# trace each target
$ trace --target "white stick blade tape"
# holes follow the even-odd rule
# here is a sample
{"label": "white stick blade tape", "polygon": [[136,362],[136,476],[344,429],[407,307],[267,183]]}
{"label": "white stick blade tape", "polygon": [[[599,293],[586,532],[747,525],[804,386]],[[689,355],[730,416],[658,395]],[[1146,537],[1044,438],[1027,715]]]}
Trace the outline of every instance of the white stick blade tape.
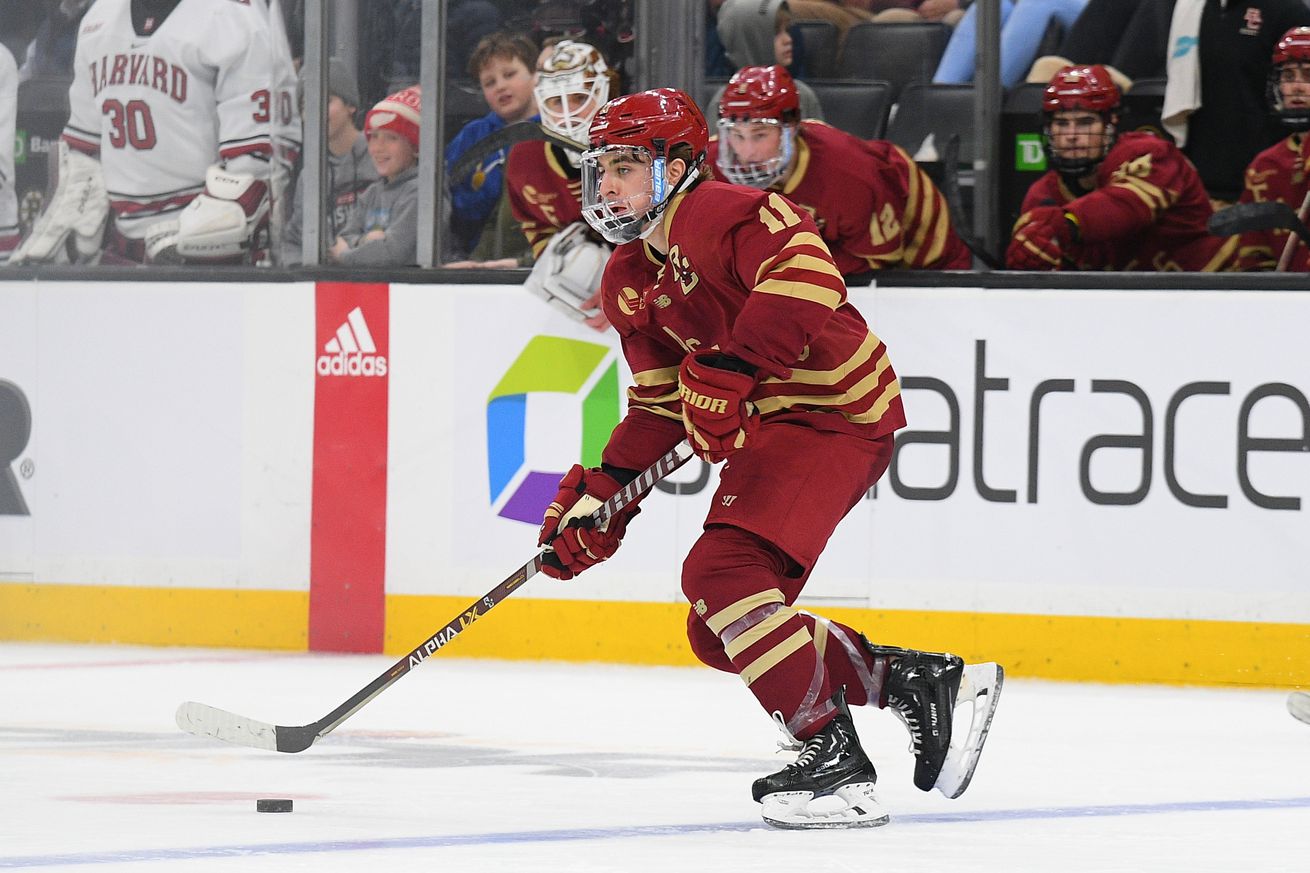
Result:
{"label": "white stick blade tape", "polygon": [[203,704],[195,702],[183,702],[176,711],[176,722],[179,728],[194,735],[211,737],[225,742],[273,751],[277,750],[275,729],[273,725],[254,720]]}

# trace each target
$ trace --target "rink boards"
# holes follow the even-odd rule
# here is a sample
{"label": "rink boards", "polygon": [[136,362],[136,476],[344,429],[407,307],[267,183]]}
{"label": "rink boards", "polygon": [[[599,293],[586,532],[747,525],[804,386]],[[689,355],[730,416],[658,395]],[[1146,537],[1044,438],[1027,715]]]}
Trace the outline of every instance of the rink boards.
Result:
{"label": "rink boards", "polygon": [[[532,556],[540,507],[570,463],[593,462],[620,413],[629,378],[612,331],[602,336],[550,310],[515,286],[0,282],[0,638],[405,653]],[[1310,359],[1303,336],[1310,319],[1310,292],[1088,291],[856,288],[851,298],[890,348],[909,418],[891,471],[839,528],[806,590],[808,606],[856,624],[878,639],[1000,660],[1017,675],[1099,680],[1294,685],[1310,673]],[[715,472],[695,461],[647,501],[617,558],[567,585],[538,577],[452,645],[451,655],[690,664],[678,568],[715,493]]]}

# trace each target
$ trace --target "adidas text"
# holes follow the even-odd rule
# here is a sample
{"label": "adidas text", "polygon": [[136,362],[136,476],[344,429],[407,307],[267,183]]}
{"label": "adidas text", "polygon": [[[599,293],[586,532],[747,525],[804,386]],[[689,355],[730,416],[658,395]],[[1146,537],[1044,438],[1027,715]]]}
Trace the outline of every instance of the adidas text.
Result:
{"label": "adidas text", "polygon": [[386,356],[369,354],[341,352],[335,355],[320,355],[317,360],[316,370],[319,376],[386,376],[388,371]]}

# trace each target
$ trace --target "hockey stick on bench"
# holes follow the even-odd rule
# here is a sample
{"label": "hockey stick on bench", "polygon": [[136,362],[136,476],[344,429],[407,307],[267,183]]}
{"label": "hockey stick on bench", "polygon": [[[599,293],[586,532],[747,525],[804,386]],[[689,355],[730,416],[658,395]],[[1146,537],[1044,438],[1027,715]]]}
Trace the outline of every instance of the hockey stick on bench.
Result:
{"label": "hockey stick on bench", "polygon": [[[326,735],[433,653],[439,650],[540,571],[544,558],[552,551],[545,547],[527,562],[379,676],[321,719],[302,726],[272,725],[196,702],[182,702],[176,713],[176,721],[180,729],[199,736],[206,736],[231,743],[274,751],[293,753],[307,749],[319,738]],[[690,448],[684,441],[669,451],[603,504],[590,516],[598,526],[631,503],[693,456]]]}
{"label": "hockey stick on bench", "polygon": [[1280,202],[1241,203],[1210,215],[1207,225],[1209,232],[1216,236],[1231,236],[1249,231],[1279,229],[1289,230],[1310,246],[1310,231],[1292,207]]}

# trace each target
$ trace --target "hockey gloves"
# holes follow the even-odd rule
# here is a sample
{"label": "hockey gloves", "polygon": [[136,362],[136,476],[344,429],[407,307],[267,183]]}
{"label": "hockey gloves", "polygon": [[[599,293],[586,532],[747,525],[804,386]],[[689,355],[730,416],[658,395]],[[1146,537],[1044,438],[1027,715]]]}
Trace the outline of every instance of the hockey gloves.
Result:
{"label": "hockey gloves", "polygon": [[50,263],[88,264],[99,262],[103,236],[109,217],[109,202],[99,160],[73,149],[61,140],[59,144],[59,177],[58,184],[49,204],[27,238],[13,253],[9,261],[11,265]]}
{"label": "hockey gloves", "polygon": [[1036,207],[1020,217],[1006,254],[1006,268],[1014,270],[1046,271],[1059,270],[1064,265],[1069,247],[1077,239],[1077,225],[1072,217],[1061,208],[1053,206]]}
{"label": "hockey gloves", "polygon": [[554,552],[547,555],[542,567],[543,572],[556,579],[567,580],[612,556],[617,550],[625,533],[628,521],[641,511],[633,502],[596,529],[590,516],[608,499],[623,487],[616,479],[598,468],[587,469],[575,464],[561,480],[558,493],[545,512],[538,543],[551,546]]}
{"label": "hockey gloves", "polygon": [[173,242],[178,256],[188,260],[215,261],[240,259],[261,243],[257,237],[268,226],[270,207],[267,182],[248,173],[234,172],[216,165],[207,168],[205,189],[178,215],[176,236]]}
{"label": "hockey gloves", "polygon": [[715,350],[691,352],[683,361],[679,370],[679,395],[681,400],[682,416],[689,443],[697,455],[709,463],[722,461],[735,451],[744,447],[759,428],[759,415],[749,397],[762,378],[751,365]]}

